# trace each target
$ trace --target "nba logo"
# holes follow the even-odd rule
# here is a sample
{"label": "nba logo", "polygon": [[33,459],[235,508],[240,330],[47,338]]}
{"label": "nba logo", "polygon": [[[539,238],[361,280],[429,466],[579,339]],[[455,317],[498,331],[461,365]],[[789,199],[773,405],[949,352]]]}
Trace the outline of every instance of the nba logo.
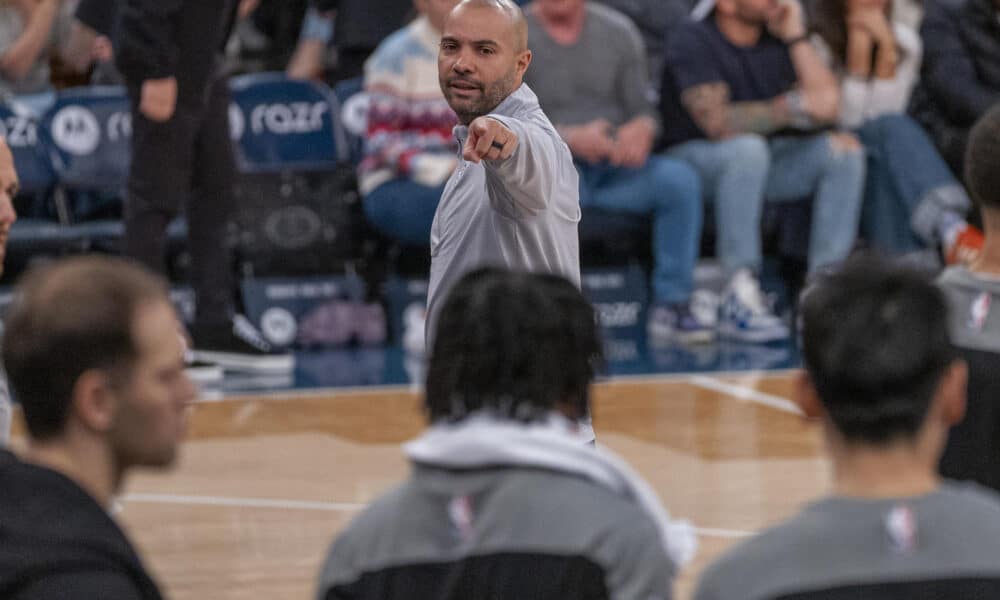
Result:
{"label": "nba logo", "polygon": [[910,554],[916,549],[918,533],[916,516],[911,508],[906,505],[897,505],[890,510],[885,519],[885,525],[892,549],[898,554]]}
{"label": "nba logo", "polygon": [[970,307],[969,317],[966,325],[971,329],[978,331],[984,331],[986,322],[989,315],[991,304],[991,295],[986,292],[982,292],[973,302]]}
{"label": "nba logo", "polygon": [[454,530],[463,541],[468,540],[473,532],[473,520],[474,516],[473,511],[472,498],[467,495],[457,496],[452,498],[448,505],[448,513]]}

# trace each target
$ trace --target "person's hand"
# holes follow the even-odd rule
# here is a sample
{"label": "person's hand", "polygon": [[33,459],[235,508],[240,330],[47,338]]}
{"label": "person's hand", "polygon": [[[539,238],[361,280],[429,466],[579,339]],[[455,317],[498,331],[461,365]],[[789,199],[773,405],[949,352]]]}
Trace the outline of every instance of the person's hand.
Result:
{"label": "person's hand", "polygon": [[778,4],[769,17],[767,27],[769,32],[783,41],[788,42],[801,37],[806,34],[802,7],[798,0],[779,0]]}
{"label": "person's hand", "polygon": [[91,53],[92,52],[92,59],[97,62],[110,62],[113,58],[113,52],[111,40],[105,36],[99,36],[95,38]]}
{"label": "person's hand", "polygon": [[570,128],[565,140],[573,156],[591,164],[595,164],[603,160],[610,158],[615,148],[615,141],[611,134],[612,130],[611,124],[606,119],[599,119],[586,124]]}
{"label": "person's hand", "polygon": [[463,149],[463,159],[476,163],[484,160],[503,160],[510,157],[516,149],[518,144],[518,136],[499,121],[489,117],[479,117],[470,123],[468,137]]}
{"label": "person's hand", "polygon": [[144,81],[142,85],[140,105],[140,110],[144,116],[153,121],[161,122],[169,120],[175,112],[177,100],[177,82],[174,76],[162,79],[153,79]]}
{"label": "person's hand", "polygon": [[240,0],[238,7],[238,19],[245,19],[251,15],[260,5],[260,0]]}
{"label": "person's hand", "polygon": [[838,117],[840,108],[839,103],[839,91],[836,87],[823,88],[812,90],[802,89],[803,108],[806,114],[814,121],[818,123],[828,123],[834,121]]}
{"label": "person's hand", "polygon": [[886,16],[881,10],[875,9],[866,9],[853,12],[848,14],[846,20],[849,31],[853,29],[860,30],[865,32],[872,37],[877,45],[895,44],[895,39],[890,22]]}
{"label": "person's hand", "polygon": [[655,135],[655,127],[651,118],[637,118],[621,126],[617,131],[613,150],[610,157],[611,165],[635,168],[642,167],[646,162],[652,149]]}

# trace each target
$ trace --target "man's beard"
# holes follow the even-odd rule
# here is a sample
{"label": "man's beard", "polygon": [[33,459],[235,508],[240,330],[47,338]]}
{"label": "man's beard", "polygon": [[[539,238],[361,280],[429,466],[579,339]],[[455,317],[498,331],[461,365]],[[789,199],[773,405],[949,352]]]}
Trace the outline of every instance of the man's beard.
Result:
{"label": "man's beard", "polygon": [[490,86],[483,88],[479,100],[463,106],[457,106],[453,103],[452,92],[448,84],[455,80],[464,80],[464,78],[456,76],[448,79],[443,87],[444,94],[449,104],[463,124],[467,125],[477,118],[489,114],[506,98],[512,93],[516,79],[516,71],[512,68],[504,77],[494,82]]}

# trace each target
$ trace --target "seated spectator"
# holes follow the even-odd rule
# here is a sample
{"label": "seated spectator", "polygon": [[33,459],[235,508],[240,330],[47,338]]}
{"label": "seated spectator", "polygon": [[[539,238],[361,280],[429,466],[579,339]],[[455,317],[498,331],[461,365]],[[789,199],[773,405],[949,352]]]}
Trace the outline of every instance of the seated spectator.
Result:
{"label": "seated spectator", "polygon": [[12,389],[21,404],[30,439],[22,459],[0,450],[0,540],[0,597],[21,600],[56,600],[70,598],[103,598],[119,600],[158,600],[161,596],[129,540],[108,511],[133,467],[166,467],[173,463],[184,428],[186,408],[197,392],[185,373],[179,321],[167,296],[165,284],[134,265],[119,259],[84,257],[58,262],[26,275],[7,314],[2,356]]}
{"label": "seated spectator", "polygon": [[688,526],[672,523],[649,486],[612,453],[588,446],[576,420],[590,413],[589,388],[602,349],[592,308],[570,282],[551,275],[516,274],[487,268],[468,274],[453,288],[442,310],[427,377],[426,410],[432,426],[419,438],[403,447],[414,467],[407,482],[377,500],[338,537],[322,568],[317,598],[366,600],[503,598],[512,599],[627,598],[642,599],[671,598],[671,584],[679,566],[693,553],[695,541]]}
{"label": "seated spectator", "polygon": [[911,105],[911,114],[925,128],[954,173],[961,175],[969,131],[975,121],[1000,100],[1000,22],[998,18],[1000,0],[937,0],[926,3],[925,16],[921,28],[924,50],[921,78]]}
{"label": "seated spectator", "polygon": [[40,112],[47,100],[41,96],[51,94],[53,88],[50,78],[49,58],[51,53],[66,36],[71,14],[66,12],[70,6],[58,0],[8,0],[0,3],[0,96],[35,96],[23,100]]}
{"label": "seated spectator", "polygon": [[653,217],[654,264],[652,282],[655,305],[649,314],[649,332],[654,341],[676,339],[685,342],[708,342],[715,336],[711,326],[698,320],[689,306],[693,288],[693,277],[700,244],[702,210],[701,189],[696,174],[681,161],[650,153],[660,125],[653,104],[647,99],[648,79],[642,40],[635,26],[623,15],[605,6],[581,0],[537,0],[525,8],[533,60],[524,78],[571,151],[580,175],[580,203],[584,211],[592,208]]}
{"label": "seated spectator", "polygon": [[[7,241],[11,226],[18,220],[13,201],[19,189],[19,182],[12,153],[5,141],[0,137],[0,276],[4,268],[3,260],[5,258]],[[0,449],[6,447],[9,439],[13,411],[6,377],[0,374]]]}
{"label": "seated spectator", "polygon": [[383,41],[365,65],[364,87],[369,97],[368,121],[363,160],[359,167],[359,183],[365,212],[370,222],[385,235],[411,245],[429,247],[431,224],[446,181],[457,165],[457,144],[451,130],[459,121],[443,96],[437,74],[437,55],[444,21],[458,0],[415,0],[415,6],[420,15],[415,21]]}
{"label": "seated spectator", "polygon": [[981,233],[964,220],[971,203],[963,187],[955,178],[924,131],[905,114],[913,88],[918,81],[923,46],[917,31],[895,16],[891,2],[886,0],[819,0],[815,6],[814,29],[819,34],[815,41],[830,67],[841,77],[840,127],[857,132],[867,152],[867,182],[861,228],[863,235],[881,249],[897,253],[911,252],[926,246],[941,247],[948,262],[967,260],[977,252],[982,242]]}
{"label": "seated spectator", "polygon": [[1000,171],[997,160],[1000,155],[1000,105],[990,110],[972,130],[968,145],[966,162],[966,181],[981,213],[985,227],[985,246],[977,259],[967,266],[954,266],[944,271],[938,282],[949,300],[951,338],[969,364],[968,417],[953,429],[941,463],[942,475],[958,479],[970,479],[1000,491],[1000,406],[997,401],[1000,391],[1000,311],[995,307],[1000,307]]}
{"label": "seated spectator", "polygon": [[660,88],[659,81],[663,71],[665,46],[667,37],[671,30],[686,18],[696,3],[691,0],[638,0],[597,0],[597,1],[626,15],[640,31],[645,46],[650,83],[654,94],[658,94]]}
{"label": "seated spectator", "polygon": [[705,18],[684,22],[669,38],[660,105],[669,155],[689,162],[700,174],[708,201],[714,203],[717,227],[717,254],[730,279],[720,310],[719,334],[741,341],[764,342],[787,338],[789,329],[768,307],[759,288],[758,274],[762,265],[760,221],[765,200],[779,202],[813,199],[808,261],[811,273],[844,259],[853,247],[858,228],[864,180],[864,154],[857,139],[851,134],[822,132],[839,114],[838,82],[809,42],[797,0],[717,0]]}
{"label": "seated spectator", "polygon": [[383,39],[403,26],[413,7],[411,0],[313,0],[313,4],[307,13],[298,44],[287,69],[290,77],[301,79],[321,79],[326,71],[327,48],[331,45],[335,48],[335,66],[330,77],[326,77],[328,83],[359,77],[363,74],[364,64]]}
{"label": "seated spectator", "polygon": [[949,342],[945,296],[921,275],[896,270],[874,260],[860,260],[812,287],[803,300],[803,345],[805,370],[796,383],[798,402],[805,414],[819,420],[834,476],[832,495],[813,503],[790,520],[760,534],[726,554],[703,573],[694,600],[819,600],[913,598],[968,600],[1000,597],[1000,496],[975,485],[941,481],[936,468],[950,426],[961,420],[965,409],[966,369]]}
{"label": "seated spectator", "polygon": [[68,68],[78,73],[85,73],[92,69],[91,80],[92,85],[124,85],[124,79],[115,67],[112,41],[115,37],[121,0],[80,0],[75,13],[68,39],[62,49],[61,55]]}

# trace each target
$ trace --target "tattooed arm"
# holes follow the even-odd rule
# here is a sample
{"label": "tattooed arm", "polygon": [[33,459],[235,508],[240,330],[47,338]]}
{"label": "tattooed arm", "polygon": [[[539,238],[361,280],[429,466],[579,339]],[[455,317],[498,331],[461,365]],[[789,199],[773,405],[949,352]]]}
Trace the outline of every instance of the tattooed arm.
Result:
{"label": "tattooed arm", "polygon": [[693,86],[685,90],[681,96],[682,102],[694,121],[710,139],[722,139],[735,135],[750,133],[766,135],[792,125],[794,116],[784,95],[767,101],[747,102],[730,102],[730,90],[725,82],[713,82]]}

